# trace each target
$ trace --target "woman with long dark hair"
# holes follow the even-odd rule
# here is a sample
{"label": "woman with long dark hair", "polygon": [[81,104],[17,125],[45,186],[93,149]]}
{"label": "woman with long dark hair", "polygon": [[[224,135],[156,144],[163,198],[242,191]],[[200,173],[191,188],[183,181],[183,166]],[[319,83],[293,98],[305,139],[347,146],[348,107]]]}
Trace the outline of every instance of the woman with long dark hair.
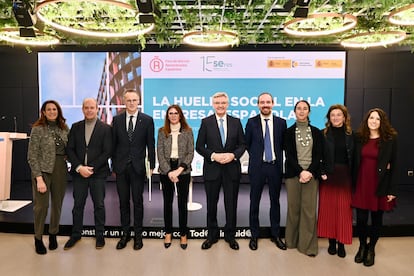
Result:
{"label": "woman with long dark hair", "polygon": [[32,175],[34,221],[35,243],[35,249],[38,254],[46,254],[47,252],[42,240],[42,236],[44,231],[44,226],[49,206],[49,199],[50,197],[51,206],[49,230],[49,250],[55,250],[58,246],[56,237],[59,231],[60,218],[62,205],[67,183],[66,148],[69,130],[62,112],[60,105],[54,100],[48,100],[43,103],[40,112],[40,118],[33,124],[30,136],[28,151],[28,162],[31,169]]}
{"label": "woman with long dark hair", "polygon": [[350,121],[350,116],[346,107],[340,104],[335,104],[330,107],[326,116],[326,126],[323,130],[324,142],[324,156],[322,164],[322,180],[319,187],[318,236],[328,238],[329,242],[328,253],[332,255],[336,254],[340,257],[344,258],[346,253],[344,244],[352,244],[352,209],[351,205],[352,183],[352,168],[354,145],[354,139]]}
{"label": "woman with long dark hair", "polygon": [[173,226],[172,219],[172,206],[175,188],[177,190],[179,218],[180,242],[181,249],[187,249],[187,219],[188,213],[187,206],[189,189],[189,185],[191,177],[191,164],[194,154],[194,139],[192,130],[186,121],[181,108],[177,105],[171,105],[166,112],[164,126],[159,129],[158,133],[157,154],[159,165],[160,178],[163,193],[165,232],[164,247],[169,249],[172,239],[172,230]]}
{"label": "woman with long dark hair", "polygon": [[[380,229],[382,225],[384,211],[391,211],[395,205],[395,201],[397,190],[396,170],[397,154],[397,132],[392,126],[386,114],[382,109],[375,108],[368,111],[360,125],[356,134],[354,175],[355,191],[352,196],[352,206],[356,208],[356,229],[360,244],[359,249],[355,257],[355,263],[362,263],[366,266],[370,266],[374,265],[375,253],[375,247],[380,235]],[[369,214],[371,217],[371,227],[368,226],[368,222]]]}

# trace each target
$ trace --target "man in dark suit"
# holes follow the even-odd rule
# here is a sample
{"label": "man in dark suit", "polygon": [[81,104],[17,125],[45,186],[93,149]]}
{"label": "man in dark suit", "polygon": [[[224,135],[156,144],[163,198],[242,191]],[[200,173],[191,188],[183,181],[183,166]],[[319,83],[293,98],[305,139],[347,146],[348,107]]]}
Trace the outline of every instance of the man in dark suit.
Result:
{"label": "man in dark suit", "polygon": [[224,229],[224,236],[230,247],[235,250],[239,250],[239,245],[235,239],[238,192],[241,174],[241,167],[239,159],[244,153],[246,148],[244,138],[244,134],[240,120],[226,114],[229,103],[229,99],[226,93],[222,92],[218,92],[212,96],[215,114],[203,119],[201,124],[196,143],[196,151],[204,157],[203,175],[207,200],[207,218],[208,238],[202,243],[202,249],[208,249],[219,240],[219,231],[217,221],[217,205],[221,186],[223,187],[226,218],[226,223]]}
{"label": "man in dark suit", "polygon": [[143,220],[143,194],[146,177],[146,167],[145,160],[147,153],[149,158],[150,175],[155,166],[155,152],[154,123],[152,118],[138,110],[138,106],[140,102],[140,97],[137,91],[129,89],[124,92],[124,102],[126,106],[126,111],[114,117],[113,122],[112,134],[113,140],[113,170],[116,174],[116,181],[119,198],[122,233],[121,239],[117,244],[116,249],[124,249],[131,238],[130,229],[130,196],[132,195],[134,218],[134,250],[140,250],[143,246],[142,238]]}
{"label": "man in dark suit", "polygon": [[64,249],[67,250],[73,247],[81,238],[81,233],[83,226],[83,221],[84,209],[89,189],[94,206],[96,245],[97,249],[103,248],[105,244],[104,237],[105,213],[105,208],[104,204],[106,179],[110,172],[108,163],[108,159],[111,157],[112,145],[111,127],[97,119],[98,107],[96,100],[92,98],[86,98],[83,102],[82,109],[84,116],[84,120],[74,123],[70,131],[67,146],[67,152],[68,158],[71,164],[71,172],[72,176],[74,205],[72,212],[73,216],[73,224],[71,237],[65,244]]}
{"label": "man in dark suit", "polygon": [[251,233],[251,238],[249,246],[252,251],[258,249],[258,238],[260,233],[259,216],[259,209],[260,201],[264,185],[267,183],[269,188],[270,204],[270,209],[271,239],[279,249],[286,250],[286,245],[280,238],[280,209],[279,198],[282,181],[283,149],[283,134],[287,127],[286,120],[272,114],[272,108],[274,104],[273,98],[270,93],[264,92],[258,96],[258,105],[260,114],[248,120],[245,131],[245,136],[249,157],[249,162],[248,171],[251,189],[250,192],[250,204],[249,221]]}

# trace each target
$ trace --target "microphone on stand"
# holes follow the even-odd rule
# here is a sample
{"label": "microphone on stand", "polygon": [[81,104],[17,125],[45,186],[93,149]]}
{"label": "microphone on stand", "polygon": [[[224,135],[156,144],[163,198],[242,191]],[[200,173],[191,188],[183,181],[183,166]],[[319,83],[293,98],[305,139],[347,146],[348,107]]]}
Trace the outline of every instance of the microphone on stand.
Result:
{"label": "microphone on stand", "polygon": [[14,132],[18,133],[17,132],[17,117],[15,116],[13,117],[14,121]]}

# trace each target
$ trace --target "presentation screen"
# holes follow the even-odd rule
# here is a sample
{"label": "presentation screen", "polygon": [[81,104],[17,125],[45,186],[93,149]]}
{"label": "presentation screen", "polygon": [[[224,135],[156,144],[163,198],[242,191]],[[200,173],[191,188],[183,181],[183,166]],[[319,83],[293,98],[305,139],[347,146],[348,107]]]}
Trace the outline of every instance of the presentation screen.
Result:
{"label": "presentation screen", "polygon": [[[270,92],[274,98],[274,114],[286,119],[289,126],[295,122],[294,107],[297,100],[306,99],[311,105],[310,119],[312,124],[320,128],[324,127],[326,113],[330,105],[344,102],[346,52],[342,51],[278,51],[272,52],[252,51],[186,52],[46,52],[38,54],[39,78],[39,106],[47,99],[57,100],[61,105],[69,127],[75,122],[83,119],[81,105],[84,98],[89,97],[96,98],[99,105],[99,119],[109,124],[114,116],[124,110],[122,94],[126,88],[134,88],[141,93],[141,110],[154,118],[155,132],[163,125],[166,110],[170,104],[180,104],[196,138],[202,118],[213,114],[211,95],[217,92],[226,92],[230,99],[228,113],[241,119],[244,128],[249,118],[258,114],[257,97],[261,92]],[[197,174],[201,173],[201,157],[196,155],[193,164],[193,171]]]}
{"label": "presentation screen", "polygon": [[258,114],[257,97],[261,92],[270,92],[274,98],[274,114],[286,119],[289,125],[294,124],[295,118],[293,109],[296,102],[301,99],[307,100],[311,106],[310,122],[321,129],[324,125],[326,112],[330,105],[344,102],[345,72],[345,52],[143,52],[142,57],[142,76],[143,110],[154,118],[157,127],[162,126],[167,107],[172,104],[179,104],[193,129],[197,134],[201,119],[213,113],[211,96],[216,92],[226,92],[230,99],[228,113],[241,119],[243,127],[249,118]]}

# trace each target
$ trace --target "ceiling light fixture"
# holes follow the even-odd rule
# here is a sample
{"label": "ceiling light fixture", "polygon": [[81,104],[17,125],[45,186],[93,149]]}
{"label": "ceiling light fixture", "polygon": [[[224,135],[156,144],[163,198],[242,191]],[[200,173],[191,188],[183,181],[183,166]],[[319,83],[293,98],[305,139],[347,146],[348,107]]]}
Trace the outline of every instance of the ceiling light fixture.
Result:
{"label": "ceiling light fixture", "polygon": [[183,42],[194,46],[207,47],[219,47],[234,46],[239,44],[239,39],[237,34],[233,32],[229,31],[219,30],[214,31],[213,29],[208,31],[192,31],[184,34],[183,38]]}
{"label": "ceiling light fixture", "polygon": [[366,48],[377,47],[381,46],[386,47],[390,45],[398,43],[402,41],[406,38],[406,33],[403,31],[385,31],[381,32],[366,32],[350,36],[346,38],[341,41],[341,45],[345,47],[357,48],[361,48],[365,49]]}
{"label": "ceiling light fixture", "polygon": [[[46,24],[58,30],[76,35],[100,38],[127,38],[140,36],[153,30],[155,26],[154,24],[140,24],[137,19],[137,9],[126,3],[113,0],[92,0],[94,1],[82,0],[75,1],[67,0],[46,0],[39,3],[35,10],[38,19],[42,21]],[[84,13],[84,11],[88,11],[88,14]]]}
{"label": "ceiling light fixture", "polygon": [[316,14],[311,14],[306,18],[297,18],[289,21],[284,24],[284,31],[289,35],[301,37],[305,37],[324,36],[335,34],[347,31],[355,27],[357,23],[357,18],[353,15],[349,14],[327,13],[314,13]]}
{"label": "ceiling light fixture", "polygon": [[410,5],[405,6],[394,11],[389,14],[388,17],[389,22],[396,25],[409,26],[414,26],[414,4],[410,4]]}
{"label": "ceiling light fixture", "polygon": [[59,43],[59,39],[57,37],[46,34],[39,31],[35,29],[33,29],[35,33],[35,37],[20,37],[20,28],[2,28],[0,31],[0,40],[2,40],[14,44],[29,46],[48,46],[55,45]]}

